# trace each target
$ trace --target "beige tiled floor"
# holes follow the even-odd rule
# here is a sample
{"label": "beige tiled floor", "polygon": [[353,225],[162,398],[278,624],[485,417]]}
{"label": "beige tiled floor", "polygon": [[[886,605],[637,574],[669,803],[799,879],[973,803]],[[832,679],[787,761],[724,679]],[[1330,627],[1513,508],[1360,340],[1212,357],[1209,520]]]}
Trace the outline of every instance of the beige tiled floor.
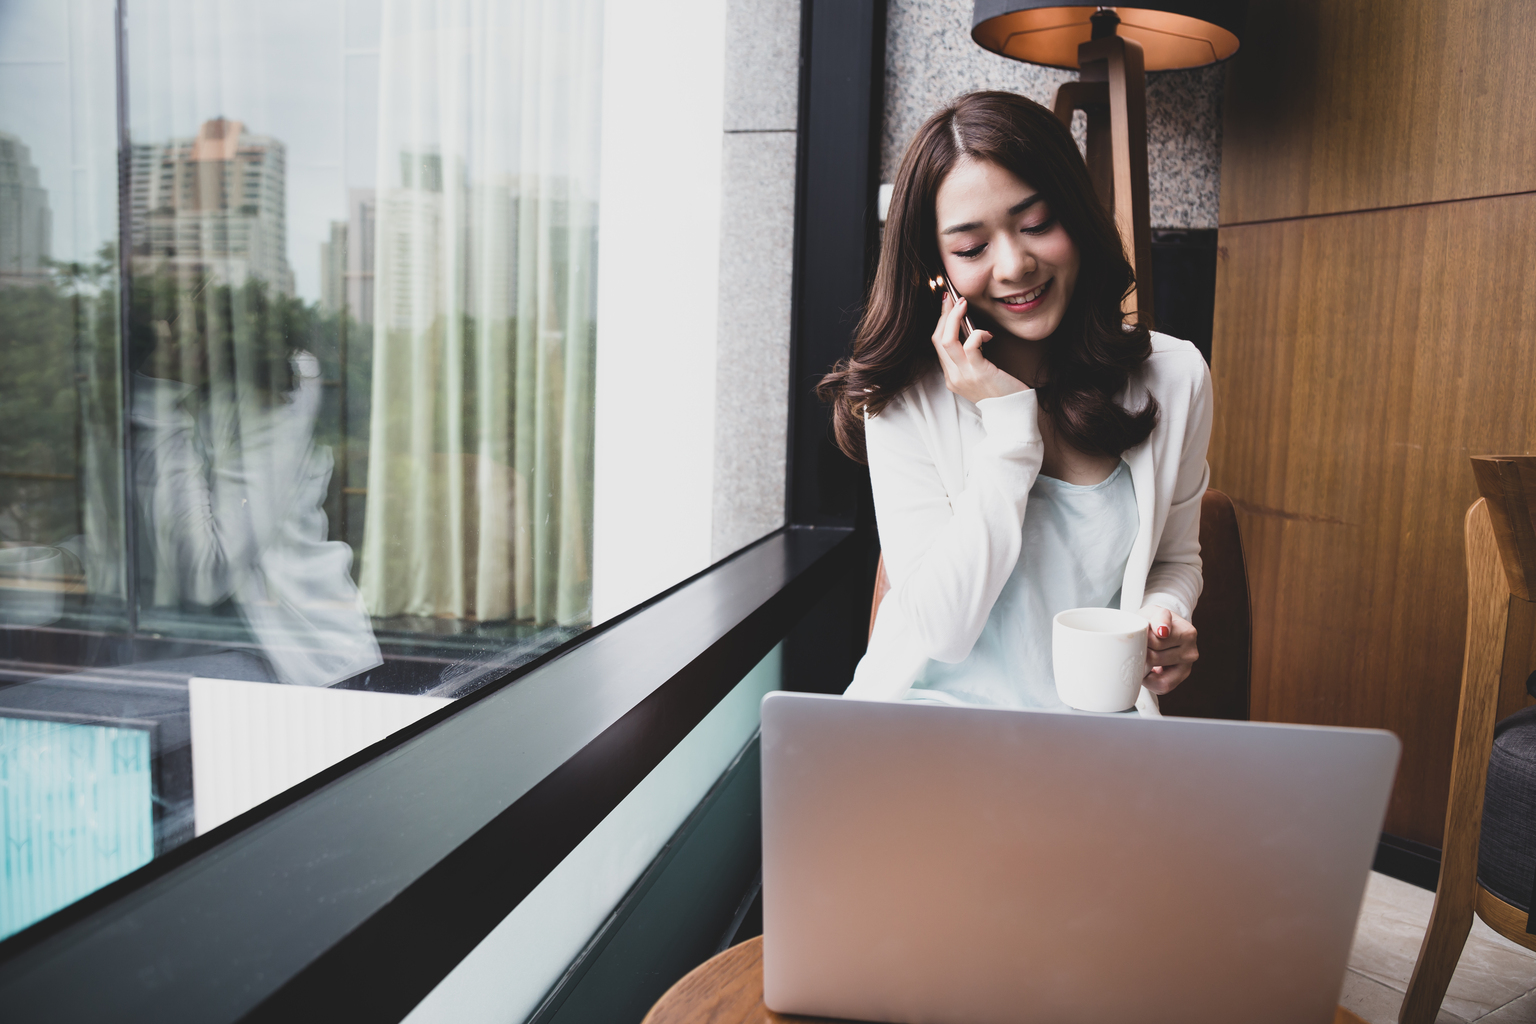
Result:
{"label": "beige tiled floor", "polygon": [[[1340,1002],[1371,1024],[1391,1024],[1395,1022],[1433,905],[1433,893],[1373,872],[1365,897]],[[1438,1024],[1478,1021],[1482,1024],[1536,1024],[1536,954],[1502,938],[1480,921],[1475,921],[1440,1013]]]}

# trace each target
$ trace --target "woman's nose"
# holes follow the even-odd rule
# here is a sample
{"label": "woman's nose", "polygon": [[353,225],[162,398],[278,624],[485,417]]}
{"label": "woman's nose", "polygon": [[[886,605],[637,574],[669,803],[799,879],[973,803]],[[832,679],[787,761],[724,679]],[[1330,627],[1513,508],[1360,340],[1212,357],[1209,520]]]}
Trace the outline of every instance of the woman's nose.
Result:
{"label": "woman's nose", "polygon": [[1019,282],[1036,268],[1036,261],[1022,241],[1014,241],[1010,244],[1000,247],[999,255],[994,264],[994,275],[1001,282]]}

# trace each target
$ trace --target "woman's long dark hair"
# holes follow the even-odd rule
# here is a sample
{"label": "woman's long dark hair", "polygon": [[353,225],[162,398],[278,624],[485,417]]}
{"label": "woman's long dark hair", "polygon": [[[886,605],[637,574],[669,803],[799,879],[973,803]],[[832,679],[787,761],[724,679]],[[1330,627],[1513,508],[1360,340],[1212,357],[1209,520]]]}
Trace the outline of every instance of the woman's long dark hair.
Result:
{"label": "woman's long dark hair", "polygon": [[837,443],[851,458],[866,462],[863,413],[873,416],[937,364],[931,336],[941,303],[927,286],[927,277],[944,271],[936,239],[935,198],[941,182],[962,157],[994,162],[1041,193],[1079,251],[1080,267],[1074,292],[1062,321],[1046,346],[1039,397],[1059,436],[1084,454],[1116,456],[1147,439],[1159,413],[1153,399],[1133,414],[1114,400],[1152,350],[1148,328],[1122,314],[1121,301],[1134,285],[1134,274],[1112,220],[1097,196],[1083,160],[1068,130],[1049,110],[1021,96],[1004,92],[977,92],[963,96],[923,124],[907,150],[894,185],[879,263],[866,311],[855,334],[851,352],[818,385],[818,396],[834,405],[833,424]]}

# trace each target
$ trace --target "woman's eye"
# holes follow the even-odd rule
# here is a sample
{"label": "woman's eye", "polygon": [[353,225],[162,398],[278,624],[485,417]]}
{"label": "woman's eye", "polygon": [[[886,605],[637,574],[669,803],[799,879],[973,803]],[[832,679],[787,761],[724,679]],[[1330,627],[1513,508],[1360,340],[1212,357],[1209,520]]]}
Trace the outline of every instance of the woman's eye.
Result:
{"label": "woman's eye", "polygon": [[1047,233],[1055,226],[1056,222],[1055,217],[1048,217],[1037,223],[1025,226],[1021,229],[1026,233],[1036,235]]}
{"label": "woman's eye", "polygon": [[973,258],[981,254],[985,250],[985,245],[978,245],[978,246],[968,249],[955,252],[954,255],[963,258]]}

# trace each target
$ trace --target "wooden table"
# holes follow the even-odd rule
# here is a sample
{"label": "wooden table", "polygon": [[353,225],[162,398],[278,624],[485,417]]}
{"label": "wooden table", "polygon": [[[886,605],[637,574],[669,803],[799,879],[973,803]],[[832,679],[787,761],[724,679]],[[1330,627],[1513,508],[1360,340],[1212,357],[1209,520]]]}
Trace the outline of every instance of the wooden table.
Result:
{"label": "wooden table", "polygon": [[[760,936],[736,945],[702,964],[672,986],[653,1007],[642,1024],[841,1024],[830,1019],[776,1014],[765,1007],[762,998],[762,940]],[[1356,1016],[1340,1006],[1332,1024],[1365,1024]]]}

